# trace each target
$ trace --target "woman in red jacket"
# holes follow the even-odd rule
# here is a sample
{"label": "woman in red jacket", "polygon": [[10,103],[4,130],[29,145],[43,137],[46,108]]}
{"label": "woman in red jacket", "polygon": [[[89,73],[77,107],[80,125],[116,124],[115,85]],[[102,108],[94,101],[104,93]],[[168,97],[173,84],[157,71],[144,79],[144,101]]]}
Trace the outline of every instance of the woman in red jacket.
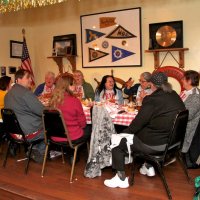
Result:
{"label": "woman in red jacket", "polygon": [[[73,92],[74,88],[73,83],[73,78],[68,76],[66,76],[58,79],[55,89],[54,89],[52,97],[49,104],[55,108],[57,108],[62,112],[64,120],[68,129],[71,140],[76,143],[76,142],[80,142],[88,139],[90,135],[91,131],[91,130],[90,126],[86,126],[86,119],[80,100],[75,97],[74,98]],[[67,139],[65,139],[57,138],[53,138],[58,141],[63,141]]]}

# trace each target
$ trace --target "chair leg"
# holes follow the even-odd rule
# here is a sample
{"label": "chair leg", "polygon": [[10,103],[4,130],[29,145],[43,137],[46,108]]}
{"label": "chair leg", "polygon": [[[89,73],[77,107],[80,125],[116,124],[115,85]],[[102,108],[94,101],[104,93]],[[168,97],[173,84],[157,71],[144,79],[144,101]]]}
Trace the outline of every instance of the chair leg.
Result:
{"label": "chair leg", "polygon": [[62,163],[65,164],[64,154],[63,147],[61,147],[62,157]]}
{"label": "chair leg", "polygon": [[88,154],[89,156],[90,148],[90,144],[88,140],[87,144],[87,148]]}
{"label": "chair leg", "polygon": [[47,156],[48,152],[49,145],[46,145],[44,158],[43,163],[41,175],[41,177],[44,177],[44,171],[46,163]]}
{"label": "chair leg", "polygon": [[7,166],[6,165],[9,152],[11,144],[11,142],[9,141],[7,149],[3,163],[3,167]]}
{"label": "chair leg", "polygon": [[29,149],[27,157],[28,157],[26,164],[25,170],[25,174],[27,174],[30,160],[31,155],[33,146],[33,144],[31,144],[30,147],[30,149]]}
{"label": "chair leg", "polygon": [[165,187],[168,197],[169,200],[173,200],[172,199],[171,193],[169,188],[165,177],[162,169],[159,163],[156,163],[158,168],[159,173],[161,177],[163,183]]}
{"label": "chair leg", "polygon": [[70,179],[70,183],[72,183],[74,171],[75,164],[77,155],[78,147],[77,145],[74,150],[74,156],[72,165]]}
{"label": "chair leg", "polygon": [[192,181],[191,177],[189,176],[187,168],[185,162],[183,158],[183,156],[181,152],[178,152],[178,158],[182,167],[185,174],[187,178],[188,182],[189,183],[193,182]]}
{"label": "chair leg", "polygon": [[134,178],[135,166],[135,159],[133,156],[133,161],[131,165],[131,175],[129,181],[129,183],[132,187],[134,184],[134,180],[135,176]]}

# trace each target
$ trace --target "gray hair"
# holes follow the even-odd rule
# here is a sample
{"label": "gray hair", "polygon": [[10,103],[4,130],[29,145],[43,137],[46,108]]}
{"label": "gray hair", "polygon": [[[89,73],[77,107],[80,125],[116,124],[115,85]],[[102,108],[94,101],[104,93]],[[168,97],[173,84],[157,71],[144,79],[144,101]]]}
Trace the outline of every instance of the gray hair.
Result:
{"label": "gray hair", "polygon": [[167,93],[171,93],[172,91],[172,85],[168,82],[166,82],[161,85],[156,85],[154,84],[157,89],[161,89],[165,92]]}
{"label": "gray hair", "polygon": [[50,77],[55,78],[55,73],[54,73],[50,71],[48,71],[45,75],[45,77]]}
{"label": "gray hair", "polygon": [[151,77],[151,73],[149,72],[144,72],[140,75],[143,76],[146,81],[149,82],[150,82]]}

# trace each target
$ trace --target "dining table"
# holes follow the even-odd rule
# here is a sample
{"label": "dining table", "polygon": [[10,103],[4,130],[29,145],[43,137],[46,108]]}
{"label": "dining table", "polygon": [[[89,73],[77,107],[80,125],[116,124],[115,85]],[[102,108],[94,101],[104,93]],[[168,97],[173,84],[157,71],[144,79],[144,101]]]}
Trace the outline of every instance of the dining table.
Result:
{"label": "dining table", "polygon": [[[116,110],[115,108],[114,113],[110,112],[109,108],[113,106],[114,105],[110,104],[108,109],[106,105],[100,105],[100,107],[103,107],[108,110],[108,114],[109,113],[112,119],[112,121],[115,125],[128,126],[129,126],[132,121],[133,121],[136,116],[138,112],[138,110],[126,111],[128,106],[116,107]],[[86,120],[87,124],[92,124],[91,115],[91,106],[88,106],[88,107],[82,104],[84,113],[86,117]]]}

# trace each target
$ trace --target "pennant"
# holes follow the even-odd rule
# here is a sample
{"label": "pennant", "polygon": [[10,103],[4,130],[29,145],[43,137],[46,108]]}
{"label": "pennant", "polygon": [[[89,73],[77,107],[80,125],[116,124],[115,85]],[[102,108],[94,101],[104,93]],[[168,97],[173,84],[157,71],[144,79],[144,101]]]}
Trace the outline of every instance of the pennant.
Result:
{"label": "pennant", "polygon": [[86,31],[86,43],[88,43],[97,39],[105,35],[105,33],[100,32],[89,29],[85,29]]}
{"label": "pennant", "polygon": [[131,38],[138,37],[136,36],[130,32],[120,25],[118,26],[116,26],[118,27],[114,29],[110,34],[105,37],[107,38],[114,39],[118,39]]}
{"label": "pennant", "polygon": [[99,24],[100,28],[104,28],[112,26],[117,24],[115,21],[116,17],[100,17],[99,20]]}
{"label": "pennant", "polygon": [[110,54],[99,50],[94,50],[96,49],[89,48],[89,62],[91,62],[95,60],[99,59],[108,55]]}
{"label": "pennant", "polygon": [[112,47],[112,62],[114,62],[127,57],[136,54],[133,52],[128,51],[124,49],[123,49],[113,46]]}

